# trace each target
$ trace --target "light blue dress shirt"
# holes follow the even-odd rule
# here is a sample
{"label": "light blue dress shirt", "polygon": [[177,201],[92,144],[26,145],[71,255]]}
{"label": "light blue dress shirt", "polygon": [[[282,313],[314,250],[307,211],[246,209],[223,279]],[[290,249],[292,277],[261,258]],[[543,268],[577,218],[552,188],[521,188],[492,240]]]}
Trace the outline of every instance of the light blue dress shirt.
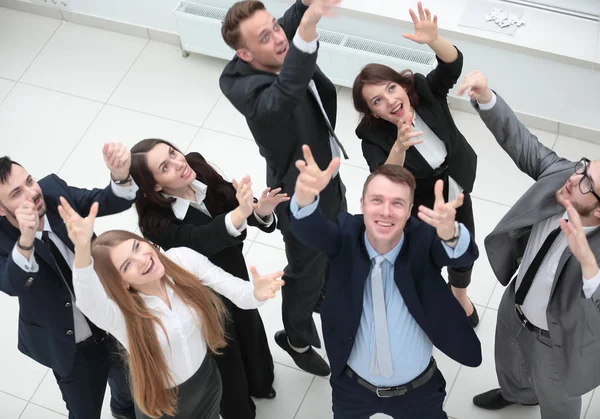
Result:
{"label": "light blue dress shirt", "polygon": [[[371,283],[366,277],[363,298],[363,308],[360,323],[351,353],[347,363],[350,368],[362,378],[377,387],[392,387],[401,385],[409,382],[421,374],[429,364],[432,354],[433,344],[409,312],[400,292],[394,280],[394,264],[404,242],[404,235],[399,243],[391,250],[382,256],[386,259],[382,264],[382,270],[384,293],[394,374],[389,378],[371,375],[370,366],[375,339],[374,328],[373,304]],[[470,243],[470,235],[468,230],[460,223],[461,232],[459,240],[455,248],[442,244],[450,258],[458,258],[464,254]],[[300,210],[294,196],[289,204],[293,216],[298,219],[306,217],[313,213],[318,206],[319,198],[309,205]],[[365,233],[364,240],[368,255],[371,260],[371,270],[374,265],[374,258],[380,254],[370,245]]]}

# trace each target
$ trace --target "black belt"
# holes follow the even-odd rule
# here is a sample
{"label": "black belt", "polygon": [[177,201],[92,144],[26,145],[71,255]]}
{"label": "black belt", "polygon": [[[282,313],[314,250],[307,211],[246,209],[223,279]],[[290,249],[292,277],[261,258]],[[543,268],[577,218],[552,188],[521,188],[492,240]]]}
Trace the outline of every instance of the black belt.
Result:
{"label": "black belt", "polygon": [[531,323],[524,314],[520,306],[515,303],[515,310],[518,318],[525,328],[534,333],[538,333],[542,336],[547,337],[545,338],[550,338],[549,331],[540,328]]}
{"label": "black belt", "polygon": [[96,345],[101,343],[108,337],[108,333],[102,331],[99,333],[94,334],[85,340],[76,344],[77,349],[79,350],[83,350],[92,345]]}
{"label": "black belt", "polygon": [[408,391],[421,386],[428,382],[431,377],[433,376],[437,369],[435,360],[432,358],[428,366],[423,373],[408,383],[395,387],[377,387],[364,380],[359,376],[348,366],[345,367],[344,372],[345,374],[354,380],[360,385],[376,394],[379,398],[386,398],[404,395]]}

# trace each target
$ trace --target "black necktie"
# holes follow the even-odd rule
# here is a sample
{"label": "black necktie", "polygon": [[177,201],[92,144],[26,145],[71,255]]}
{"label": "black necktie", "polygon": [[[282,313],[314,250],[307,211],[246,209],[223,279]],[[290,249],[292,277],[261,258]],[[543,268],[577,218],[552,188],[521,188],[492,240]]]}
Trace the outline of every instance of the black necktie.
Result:
{"label": "black necktie", "polygon": [[[349,159],[349,158],[341,142],[337,136],[323,108],[322,112],[323,114],[326,125],[331,136],[334,140],[340,149],[345,159]],[[319,104],[319,99],[316,92],[316,83],[314,84],[315,90],[314,92],[309,86],[309,90],[317,102],[317,105],[321,108]]]}
{"label": "black necktie", "polygon": [[515,300],[515,304],[522,305],[529,290],[530,289],[536,274],[550,248],[561,230],[560,226],[552,231],[547,237],[528,268],[516,293]]}
{"label": "black necktie", "polygon": [[[72,270],[64,258],[56,245],[49,237],[49,232],[45,230],[42,233],[42,240],[49,251],[56,266],[59,270],[62,278],[70,293],[74,299],[74,294],[72,280]],[[95,325],[86,317],[84,316],[92,332],[94,340],[98,342],[102,341],[106,335],[106,332],[100,329]]]}

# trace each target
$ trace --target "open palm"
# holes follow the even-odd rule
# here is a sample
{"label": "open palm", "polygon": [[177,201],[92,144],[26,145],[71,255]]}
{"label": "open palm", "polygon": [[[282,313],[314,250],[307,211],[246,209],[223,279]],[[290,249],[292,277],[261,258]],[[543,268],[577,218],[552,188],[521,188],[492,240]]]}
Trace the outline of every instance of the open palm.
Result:
{"label": "open palm", "polygon": [[411,40],[420,44],[429,44],[438,38],[438,33],[437,16],[434,15],[433,18],[429,9],[424,9],[420,1],[418,4],[418,16],[411,8],[409,11],[411,17],[414,25],[415,33],[413,34],[407,33],[403,34],[404,38]]}
{"label": "open palm", "polygon": [[96,202],[92,205],[88,216],[84,218],[79,215],[69,204],[63,197],[60,197],[60,206],[58,207],[59,213],[66,225],[69,238],[73,243],[77,247],[88,245],[92,239],[95,219],[98,212],[98,203]]}
{"label": "open palm", "polygon": [[254,288],[254,296],[259,301],[265,301],[274,298],[276,294],[285,282],[280,279],[283,275],[283,271],[281,271],[266,275],[260,275],[254,266],[250,266],[250,270],[252,277],[252,281]]}

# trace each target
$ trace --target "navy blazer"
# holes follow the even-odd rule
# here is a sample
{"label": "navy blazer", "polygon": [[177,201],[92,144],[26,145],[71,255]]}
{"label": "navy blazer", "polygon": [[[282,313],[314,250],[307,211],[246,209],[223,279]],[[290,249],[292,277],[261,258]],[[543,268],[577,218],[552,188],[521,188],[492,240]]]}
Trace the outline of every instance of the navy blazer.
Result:
{"label": "navy blazer", "polygon": [[[39,269],[37,273],[26,273],[14,261],[12,257],[13,249],[21,232],[4,218],[0,216],[0,291],[19,298],[19,316],[18,349],[27,356],[52,369],[62,376],[66,376],[71,371],[76,349],[75,334],[66,332],[74,330],[74,323],[71,296],[61,277],[57,267],[52,261],[51,254],[40,240],[36,239],[34,253]],[[68,236],[66,228],[58,212],[59,197],[63,196],[80,215],[87,216],[94,201],[99,203],[99,216],[118,213],[130,208],[133,202],[115,196],[110,185],[104,189],[87,190],[68,186],[62,179],[53,174],[39,181],[47,208],[46,214],[52,230],[73,252],[74,247]]]}
{"label": "navy blazer", "polygon": [[[440,273],[443,266],[462,267],[471,265],[478,258],[478,249],[472,237],[469,247],[461,257],[454,259],[449,258],[434,228],[411,216],[404,229],[405,240],[395,263],[395,281],[410,313],[435,346],[451,358],[464,365],[475,367],[481,364],[482,359],[480,342],[463,309],[451,292]],[[353,347],[363,309],[364,286],[370,272],[371,264],[364,242],[365,225],[362,215],[354,215],[344,212],[339,215],[336,222],[327,221],[319,209],[312,214],[299,220],[290,215],[292,233],[304,244],[324,252],[328,257],[331,267],[327,293],[321,307],[321,315],[325,345],[331,365],[332,377],[336,377],[343,372]]]}

